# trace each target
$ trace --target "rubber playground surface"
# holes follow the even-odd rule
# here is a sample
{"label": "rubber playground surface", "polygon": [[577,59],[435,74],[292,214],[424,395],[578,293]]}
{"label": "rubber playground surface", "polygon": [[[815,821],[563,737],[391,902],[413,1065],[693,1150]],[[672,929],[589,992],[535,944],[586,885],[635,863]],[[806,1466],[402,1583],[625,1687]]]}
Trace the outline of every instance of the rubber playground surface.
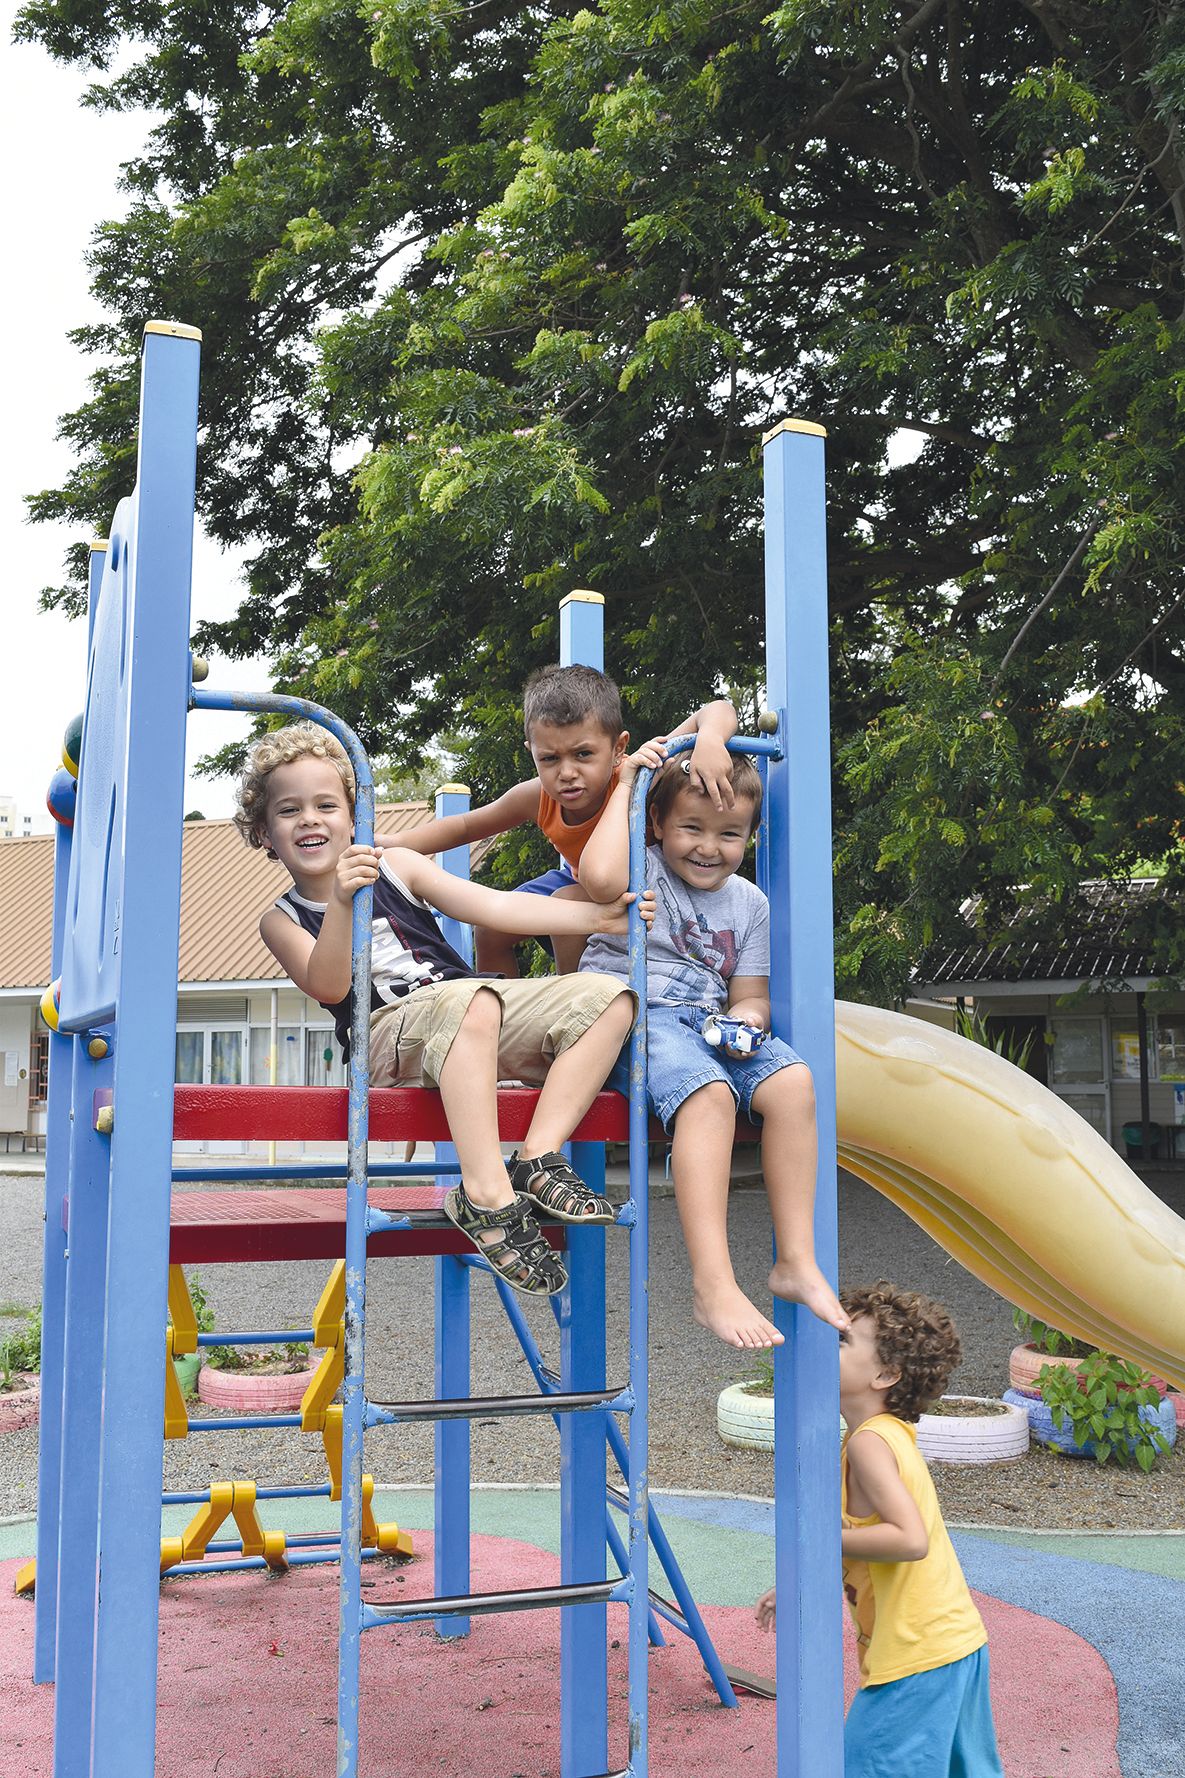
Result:
{"label": "rubber playground surface", "polygon": [[[1185,1617],[1185,1536],[1014,1533],[955,1531],[958,1552],[989,1629],[997,1729],[1007,1778],[1176,1778],[1185,1768],[1179,1629]],[[334,1566],[265,1574],[211,1576],[162,1586],[158,1778],[321,1778],[334,1770],[337,1596]],[[558,1613],[541,1611],[475,1619],[470,1638],[442,1643],[427,1624],[371,1632],[363,1642],[362,1774],[426,1778],[555,1778],[558,1771]],[[768,1503],[698,1495],[656,1495],[664,1524],[724,1660],[757,1673],[773,1674],[773,1646],[752,1621],[752,1602],[772,1578],[773,1508]],[[747,1695],[736,1712],[718,1706],[691,1642],[671,1630],[667,1647],[652,1655],[651,1770],[657,1778],[744,1771],[746,1778],[774,1778],[774,1705]],[[50,1778],[53,1689],[30,1684],[33,1605],[12,1595],[15,1569],[33,1551],[34,1526],[27,1520],[0,1524],[0,1778]],[[531,1487],[474,1491],[474,1587],[528,1586],[558,1580],[559,1492]],[[376,1516],[414,1530],[415,1556],[400,1567],[377,1561],[363,1571],[374,1604],[431,1593],[431,1492],[379,1489]],[[625,1760],[624,1608],[610,1606],[610,1759]],[[318,1500],[274,1502],[265,1522],[294,1533],[333,1528],[335,1507]],[[190,1509],[172,1508],[165,1515],[166,1532],[180,1532]],[[850,1636],[844,1644],[849,1693],[856,1677]]]}

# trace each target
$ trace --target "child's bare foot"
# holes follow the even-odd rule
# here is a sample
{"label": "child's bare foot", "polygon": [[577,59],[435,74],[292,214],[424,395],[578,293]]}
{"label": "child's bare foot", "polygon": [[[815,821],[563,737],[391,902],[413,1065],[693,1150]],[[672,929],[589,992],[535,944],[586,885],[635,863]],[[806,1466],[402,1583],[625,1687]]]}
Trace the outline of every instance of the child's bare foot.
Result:
{"label": "child's bare foot", "polygon": [[797,1261],[780,1258],[771,1271],[768,1282],[772,1293],[781,1298],[802,1304],[824,1323],[842,1331],[850,1329],[850,1320],[815,1261]]}
{"label": "child's bare foot", "polygon": [[693,1290],[693,1311],[695,1320],[726,1343],[741,1349],[763,1349],[783,1343],[783,1336],[772,1323],[763,1316],[733,1281]]}

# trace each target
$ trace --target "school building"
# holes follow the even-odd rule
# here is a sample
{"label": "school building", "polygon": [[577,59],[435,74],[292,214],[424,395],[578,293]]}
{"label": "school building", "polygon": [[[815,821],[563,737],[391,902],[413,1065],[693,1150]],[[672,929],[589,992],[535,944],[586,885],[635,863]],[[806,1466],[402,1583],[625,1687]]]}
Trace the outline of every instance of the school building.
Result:
{"label": "school building", "polygon": [[[988,1031],[1018,1041],[1033,1037],[1026,1068],[1100,1131],[1119,1152],[1140,1159],[1142,1126],[1149,1123],[1149,1161],[1185,1160],[1185,996],[1160,992],[1150,957],[1125,937],[1135,922],[1181,917],[1159,878],[1084,882],[1065,918],[1065,936],[1052,943],[1027,936],[1021,919],[994,945],[972,942],[927,956],[910,991],[917,999],[910,1009],[932,1016],[961,1002],[987,1018]],[[963,910],[971,927],[976,907],[971,902]]]}

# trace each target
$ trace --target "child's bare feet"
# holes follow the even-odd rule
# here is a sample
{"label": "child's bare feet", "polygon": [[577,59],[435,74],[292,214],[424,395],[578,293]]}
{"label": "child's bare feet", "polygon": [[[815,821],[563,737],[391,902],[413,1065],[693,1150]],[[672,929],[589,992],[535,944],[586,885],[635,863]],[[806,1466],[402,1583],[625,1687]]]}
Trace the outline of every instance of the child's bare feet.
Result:
{"label": "child's bare feet", "polygon": [[693,1289],[693,1311],[695,1320],[726,1343],[741,1349],[763,1349],[783,1343],[783,1336],[772,1323],[763,1316],[733,1280]]}
{"label": "child's bare feet", "polygon": [[845,1332],[851,1325],[850,1320],[827,1281],[815,1262],[779,1258],[769,1276],[769,1287],[774,1295],[804,1305],[824,1323]]}

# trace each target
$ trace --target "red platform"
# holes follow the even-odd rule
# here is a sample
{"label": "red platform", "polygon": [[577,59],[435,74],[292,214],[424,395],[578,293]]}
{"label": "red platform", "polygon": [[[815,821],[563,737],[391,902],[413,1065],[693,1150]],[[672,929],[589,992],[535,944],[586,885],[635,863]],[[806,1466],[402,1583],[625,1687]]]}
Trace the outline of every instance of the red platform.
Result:
{"label": "red platform", "polygon": [[[235,1263],[266,1260],[333,1259],[345,1256],[345,1188],[297,1188],[176,1191],[172,1195],[170,1263]],[[345,1089],[286,1087],[219,1087],[180,1085],[175,1088],[174,1140],[223,1141],[346,1142],[349,1096]],[[371,1091],[369,1133],[373,1141],[448,1141],[450,1133],[438,1092],[413,1087]],[[367,1244],[371,1257],[471,1252],[471,1244],[450,1226],[436,1225],[376,1233]],[[620,1094],[607,1092],[599,1094],[572,1138],[580,1142],[626,1141],[628,1136],[628,1103]],[[438,1212],[446,1186],[371,1187],[367,1201],[377,1209]],[[498,1093],[499,1134],[506,1143],[523,1140],[539,1093],[516,1087]],[[554,1247],[564,1247],[564,1228],[549,1224],[545,1231]],[[738,1125],[737,1140],[757,1140],[753,1127]],[[651,1138],[663,1140],[662,1128],[652,1119]],[[110,1092],[96,1095],[96,1103],[110,1103]]]}

